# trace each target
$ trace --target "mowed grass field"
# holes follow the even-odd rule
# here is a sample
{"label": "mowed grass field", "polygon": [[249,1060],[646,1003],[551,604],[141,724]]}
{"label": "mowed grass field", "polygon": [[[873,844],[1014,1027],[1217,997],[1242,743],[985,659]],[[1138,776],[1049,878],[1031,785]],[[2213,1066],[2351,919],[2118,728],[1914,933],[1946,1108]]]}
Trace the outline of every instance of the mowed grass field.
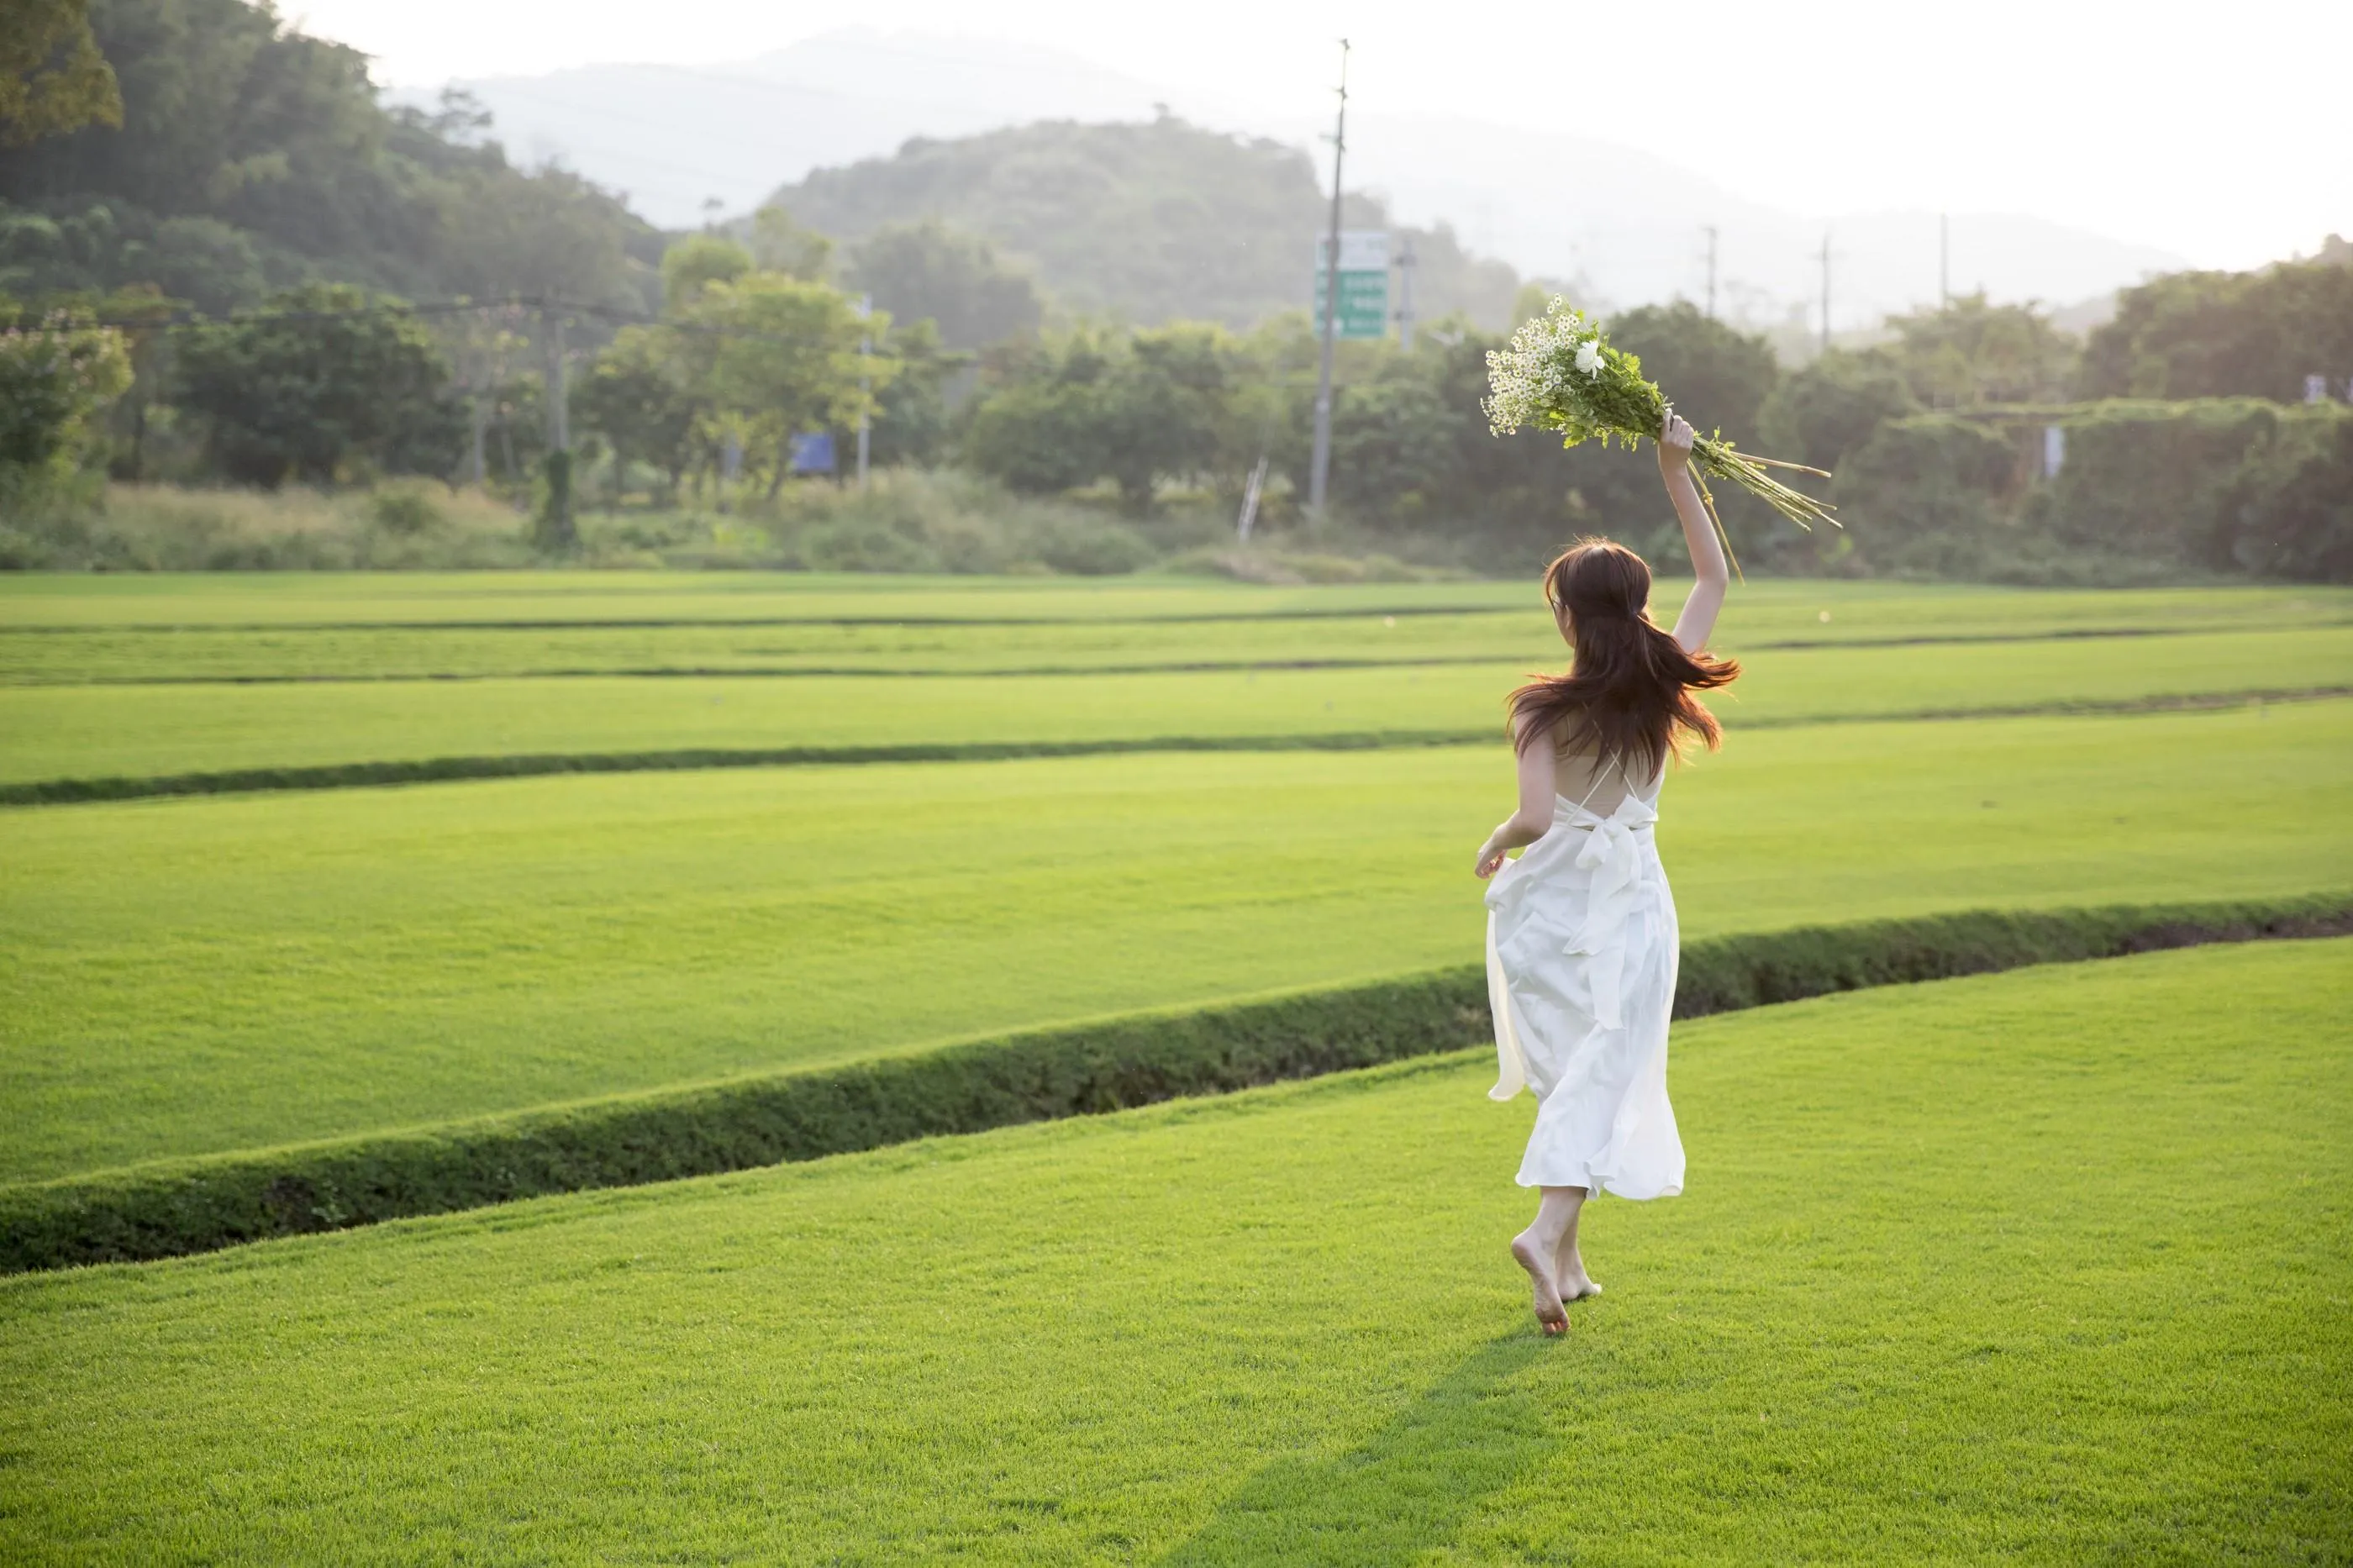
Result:
{"label": "mowed grass field", "polygon": [[[1191,754],[552,779],[0,810],[0,915],[14,937],[0,958],[1,1173],[13,1179],[425,1122],[786,1066],[812,1066],[1054,1022],[1476,962],[1483,917],[1470,852],[1511,804],[1509,752],[1501,743],[1346,753]],[[1659,835],[1689,936],[1957,910],[2264,896],[2353,887],[2353,701],[2174,714],[1831,726],[1746,732],[1670,782]]]}
{"label": "mowed grass field", "polygon": [[[1093,1016],[1361,980],[1472,959],[1482,911],[1461,861],[1510,801],[1501,694],[1561,650],[1541,603],[1523,585],[1468,584],[1261,590],[1229,585],[532,575],[444,578],[19,579],[0,585],[0,781],[149,775],[312,763],[754,747],[1178,740],[1212,746],[1324,735],[1495,738],[1327,754],[1251,752],[557,778],[1,810],[0,1180],[40,1180],[139,1162],[398,1128],[784,1068],[823,1065]],[[1970,908],[2256,896],[2353,888],[2353,702],[2246,700],[2353,685],[2353,595],[2317,589],[2085,594],[1783,583],[1738,594],[1720,640],[1750,671],[1719,703],[1732,742],[1676,777],[1661,835],[1692,936]],[[359,638],[397,638],[427,674],[480,674],[485,639],[562,639],[567,658],[631,659],[646,636],[788,639],[828,659],[850,637],[894,675],[328,680]],[[266,683],[192,680],[227,647]],[[1892,719],[2108,705],[2100,716]],[[88,655],[79,669],[7,663],[28,648]],[[1284,668],[1318,646],[1377,668]],[[1077,659],[1078,674],[976,674],[1043,660]]]}
{"label": "mowed grass field", "polygon": [[[1527,662],[1015,676],[509,679],[362,684],[0,686],[1,782],[160,775],[237,769],[482,756],[659,753],[686,749],[880,748],[894,746],[1306,740],[1321,736],[1469,737],[1503,731],[1503,698],[1538,661]],[[2153,637],[1774,651],[1749,656],[1757,668],[1715,704],[1727,724],[1760,727],[1930,714],[1999,713],[2326,691],[2353,695],[2353,626]]]}
{"label": "mowed grass field", "polygon": [[1681,1026],[1673,1082],[1692,1166],[1685,1196],[1590,1210],[1586,1251],[1608,1294],[1577,1307],[1565,1342],[1537,1340],[1501,1244],[1526,1210],[1508,1178],[1531,1112],[1482,1099],[1493,1060],[1479,1053],[1225,1098],[650,1189],[566,1198],[154,1265],[0,1280],[0,1557],[51,1563],[1589,1563],[2343,1562],[2353,1549],[2353,1205],[2351,942],[2200,950],[1838,996]]}
{"label": "mowed grass field", "polygon": [[[2200,950],[1823,998],[1677,1026],[1672,1086],[1693,1165],[1686,1196],[1592,1209],[1588,1256],[1608,1288],[1564,1344],[1538,1340],[1502,1243],[1527,1212],[1510,1178],[1533,1109],[1488,1103],[1485,1051],[1226,1097],[660,1186],[556,1198],[171,1261],[0,1279],[0,1561],[51,1563],[1155,1563],[2353,1562],[2353,939]],[[1180,740],[1207,749],[1010,760],[739,767],[0,807],[0,1184],[410,1127],[1476,962],[1482,916],[1469,856],[1512,800],[1502,693],[1561,651],[1532,585],[1452,584],[1264,588],[1195,584],[487,573],[477,576],[0,579],[0,784],[472,756]],[[1750,672],[1720,703],[1728,745],[1674,775],[1659,834],[1689,939],[1922,913],[2353,892],[2353,595],[2302,587],[2080,595],[1900,584],[1759,584],[1737,592],[1719,640]],[[1408,741],[1346,752],[1246,748],[1339,735]]]}

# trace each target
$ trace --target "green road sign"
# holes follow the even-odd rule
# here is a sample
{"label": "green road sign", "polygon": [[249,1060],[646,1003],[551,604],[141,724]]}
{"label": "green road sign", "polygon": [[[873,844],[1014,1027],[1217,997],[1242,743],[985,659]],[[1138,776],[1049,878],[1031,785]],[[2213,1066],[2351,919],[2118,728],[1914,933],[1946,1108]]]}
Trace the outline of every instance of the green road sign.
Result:
{"label": "green road sign", "polygon": [[[1385,269],[1378,271],[1342,271],[1335,325],[1335,336],[1344,339],[1380,339],[1387,334],[1388,320],[1388,274]],[[1320,272],[1316,275],[1312,320],[1320,333],[1326,306],[1327,274]]]}
{"label": "green road sign", "polygon": [[[1340,249],[1339,290],[1335,325],[1335,335],[1344,339],[1380,339],[1386,335],[1389,319],[1388,298],[1389,242],[1386,231],[1342,231]],[[1326,305],[1329,271],[1327,263],[1328,239],[1318,237],[1313,305],[1313,322],[1320,334]]]}

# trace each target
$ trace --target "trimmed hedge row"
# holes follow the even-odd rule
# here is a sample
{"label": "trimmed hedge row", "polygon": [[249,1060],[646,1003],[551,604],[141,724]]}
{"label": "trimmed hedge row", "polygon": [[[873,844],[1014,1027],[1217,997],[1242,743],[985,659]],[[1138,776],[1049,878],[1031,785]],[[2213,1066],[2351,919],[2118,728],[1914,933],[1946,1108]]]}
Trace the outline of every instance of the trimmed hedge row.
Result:
{"label": "trimmed hedge row", "polygon": [[[480,1206],[531,1196],[726,1172],[1046,1119],[1105,1112],[1181,1096],[1216,1093],[1462,1047],[1487,1035],[1482,973],[1470,967],[1210,1008],[1128,1016],[823,1070],[790,1072],[394,1134],[247,1152],[0,1188],[0,1272],[165,1258],[267,1238]],[[1978,912],[1715,939],[1685,949],[1674,1012],[1683,1018],[1865,987],[2200,943],[2353,932],[2353,894],[2267,902],[2110,908],[2037,913]]]}
{"label": "trimmed hedge row", "polygon": [[1184,736],[1062,742],[944,743],[752,749],[707,748],[610,753],[481,755],[217,771],[159,776],[62,779],[0,784],[0,806],[264,791],[313,790],[564,774],[702,770],[765,766],[992,761],[1142,752],[1334,751],[1453,745],[1496,739],[1499,728],[1472,731],[1387,731],[1251,736]]}
{"label": "trimmed hedge row", "polygon": [[[1497,729],[1246,736],[1192,736],[1071,742],[951,743],[751,750],[705,749],[640,752],[479,756],[247,769],[144,777],[119,776],[0,784],[0,807],[270,791],[304,791],[566,774],[704,770],[747,767],[989,761],[1155,752],[1351,751],[1495,743],[1503,732]],[[2038,703],[1923,709],[1901,712],[1745,719],[1746,728],[1780,728],[1848,722],[1890,722],[2221,709],[2261,703],[2315,700],[2353,695],[2353,688],[2337,685],[2105,700],[2060,700]]]}

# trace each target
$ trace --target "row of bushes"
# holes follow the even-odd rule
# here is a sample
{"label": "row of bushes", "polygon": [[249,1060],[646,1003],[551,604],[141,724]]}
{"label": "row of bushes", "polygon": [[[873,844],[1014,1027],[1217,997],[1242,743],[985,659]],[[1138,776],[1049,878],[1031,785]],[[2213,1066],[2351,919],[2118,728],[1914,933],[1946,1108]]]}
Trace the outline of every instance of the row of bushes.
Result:
{"label": "row of bushes", "polygon": [[[1050,1029],[893,1059],[649,1093],[417,1131],[163,1163],[0,1189],[0,1272],[148,1259],[548,1194],[726,1172],[1245,1088],[1464,1047],[1489,1032],[1484,975],[1469,967],[1233,1005]],[[1978,912],[1717,939],[1685,950],[1674,1013],[1683,1018],[1860,988],[2213,942],[2353,931],[2353,894],[2274,901],[2012,913]]]}
{"label": "row of bushes", "polygon": [[638,752],[494,754],[238,769],[167,775],[90,777],[0,784],[0,807],[248,792],[333,789],[565,774],[705,770],[744,767],[990,761],[1167,752],[1352,751],[1421,745],[1457,745],[1493,740],[1493,730],[1140,737],[1068,741],[949,742],[746,749],[697,748]]}
{"label": "row of bushes", "polygon": [[[2047,409],[1920,415],[1884,423],[1841,470],[1833,490],[1843,518],[1883,564],[1922,573],[2036,583],[2076,573],[2095,582],[2177,575],[2181,570],[2333,583],[2353,581],[2353,407],[2334,404],[2291,405],[2245,397],[2167,403],[2123,400]],[[2055,426],[2064,439],[2057,475],[2043,481],[2044,430]]]}

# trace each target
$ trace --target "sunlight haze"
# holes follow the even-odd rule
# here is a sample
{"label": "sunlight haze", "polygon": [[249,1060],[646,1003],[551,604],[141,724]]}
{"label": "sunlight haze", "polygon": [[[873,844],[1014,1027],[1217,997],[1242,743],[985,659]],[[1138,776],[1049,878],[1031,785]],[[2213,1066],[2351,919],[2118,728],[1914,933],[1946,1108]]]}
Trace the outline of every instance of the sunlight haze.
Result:
{"label": "sunlight haze", "polygon": [[[599,0],[483,6],[449,0],[318,0],[293,15],[305,27],[371,51],[386,83],[417,88],[456,77],[527,76],[588,63],[733,64],[845,26],[949,37],[995,37],[1063,50],[1154,85],[1177,112],[1206,124],[1286,135],[1328,112],[1339,35],[1352,38],[1355,104],[1366,113],[1440,113],[1621,142],[1714,177],[1736,196],[1821,215],[1911,210],[2027,214],[2179,253],[2200,266],[2242,268],[2315,249],[2325,233],[2353,227],[2353,157],[2342,66],[2353,47],[2353,7],[2293,0],[2234,6],[2225,28],[2184,7],[2179,29],[2149,26],[2169,8],[2000,0],[1957,11],[1843,4],[1684,5],[1657,27],[1620,16],[1581,27],[1559,7],[1512,3],[1454,13],[1377,0],[1348,7],[1202,1],[1176,14],[1151,8],[1008,0],[981,13],[940,0],[881,0],[856,12],[723,0],[682,0],[656,11]],[[1476,214],[1452,214],[1468,237],[1476,241]]]}

